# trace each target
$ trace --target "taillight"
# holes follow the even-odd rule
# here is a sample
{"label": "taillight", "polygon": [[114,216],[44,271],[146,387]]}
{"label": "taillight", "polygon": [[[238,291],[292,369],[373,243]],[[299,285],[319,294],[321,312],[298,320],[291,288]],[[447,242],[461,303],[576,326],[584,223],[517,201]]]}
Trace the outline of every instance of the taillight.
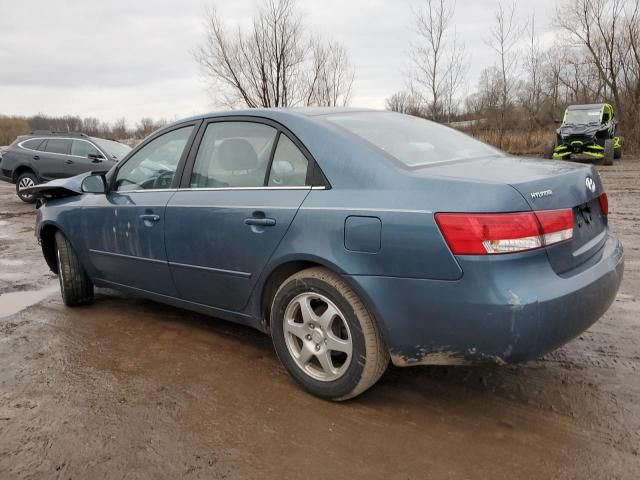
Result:
{"label": "taillight", "polygon": [[598,198],[602,214],[606,216],[609,212],[609,209],[608,198],[606,193],[602,193]]}
{"label": "taillight", "polygon": [[571,209],[544,211],[490,214],[460,213],[436,213],[435,219],[446,241],[454,254],[459,255],[475,255],[509,253],[535,249],[572,239],[573,233],[573,213]]}

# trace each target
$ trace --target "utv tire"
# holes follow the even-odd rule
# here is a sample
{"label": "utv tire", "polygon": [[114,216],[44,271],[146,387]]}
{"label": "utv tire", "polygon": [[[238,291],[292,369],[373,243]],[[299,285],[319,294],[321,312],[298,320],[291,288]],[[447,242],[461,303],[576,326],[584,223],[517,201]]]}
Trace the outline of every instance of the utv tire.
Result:
{"label": "utv tire", "polygon": [[621,159],[623,154],[624,140],[624,138],[623,137],[619,137],[619,139],[620,147],[616,148],[614,148],[614,159]]}
{"label": "utv tire", "polygon": [[555,142],[549,142],[545,147],[543,155],[545,159],[552,159],[555,149],[556,145]]}
{"label": "utv tire", "polygon": [[19,198],[24,202],[29,203],[34,203],[36,200],[35,196],[26,194],[20,192],[25,188],[34,186],[38,184],[38,180],[34,173],[27,171],[20,174],[17,179],[16,184],[16,193]]}
{"label": "utv tire", "polygon": [[298,272],[285,280],[276,293],[272,303],[270,317],[272,338],[275,350],[282,364],[297,383],[309,392],[319,397],[336,401],[342,401],[355,397],[370,388],[384,373],[389,362],[389,356],[377,324],[360,299],[339,275],[319,266]]}
{"label": "utv tire", "polygon": [[58,274],[63,302],[68,306],[74,306],[92,303],[94,295],[94,286],[78,259],[70,243],[59,230],[55,235],[56,251],[56,256],[58,268]]}
{"label": "utv tire", "polygon": [[613,139],[607,139],[604,144],[604,148],[603,155],[604,153],[603,164],[606,165],[613,165],[614,157]]}

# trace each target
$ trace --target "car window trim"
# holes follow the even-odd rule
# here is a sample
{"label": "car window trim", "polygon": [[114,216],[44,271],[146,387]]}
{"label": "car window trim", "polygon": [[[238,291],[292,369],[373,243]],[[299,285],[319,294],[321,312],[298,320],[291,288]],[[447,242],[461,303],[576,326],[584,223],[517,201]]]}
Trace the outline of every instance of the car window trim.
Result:
{"label": "car window trim", "polygon": [[159,130],[147,138],[127,154],[125,158],[118,163],[108,181],[108,192],[115,192],[114,187],[120,169],[144,147],[161,136],[186,127],[193,127],[180,158],[176,166],[176,170],[170,187],[166,189],[144,189],[120,191],[124,193],[140,193],[147,192],[168,191],[177,189],[183,174],[186,161],[190,154],[193,147],[195,137],[200,130],[202,119],[173,125]]}
{"label": "car window trim", "polygon": [[[230,116],[208,117],[203,119],[186,162],[178,188],[179,191],[244,190],[264,190],[311,189],[317,186],[319,190],[329,189],[330,187],[323,173],[321,177],[325,180],[323,185],[312,185],[317,176],[315,172],[316,168],[321,171],[314,158],[301,141],[286,127],[280,123],[269,118],[249,115],[234,115]],[[240,122],[264,124],[275,128],[277,132],[276,139],[272,148],[263,186],[251,187],[191,187],[190,182],[198,150],[208,126],[212,124],[222,122]],[[284,134],[300,151],[309,163],[304,186],[275,187],[267,185],[273,158],[280,134]]]}
{"label": "car window trim", "polygon": [[[102,154],[104,158],[108,160],[109,158],[98,146],[88,140],[81,138],[54,137],[33,137],[24,140],[18,143],[18,147],[31,152],[44,153],[55,155],[70,156],[76,158],[89,158],[86,156],[81,156],[70,154],[65,154],[53,152],[49,152],[45,150],[34,150],[23,146],[22,144],[28,141],[33,140],[41,140],[39,146],[43,144],[46,149],[46,143],[41,142],[44,140],[47,141],[52,138],[57,139],[76,141],[82,141],[88,143],[98,150]],[[70,151],[73,149],[71,147]]]}

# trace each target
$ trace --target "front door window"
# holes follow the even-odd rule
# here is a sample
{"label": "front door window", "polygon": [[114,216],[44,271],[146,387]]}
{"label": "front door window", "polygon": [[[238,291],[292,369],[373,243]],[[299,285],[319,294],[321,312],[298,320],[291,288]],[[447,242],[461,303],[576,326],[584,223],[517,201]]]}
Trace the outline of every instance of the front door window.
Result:
{"label": "front door window", "polygon": [[194,127],[190,126],[174,130],[156,138],[136,152],[118,171],[115,181],[114,190],[119,191],[126,191],[167,189],[171,187],[177,167]]}

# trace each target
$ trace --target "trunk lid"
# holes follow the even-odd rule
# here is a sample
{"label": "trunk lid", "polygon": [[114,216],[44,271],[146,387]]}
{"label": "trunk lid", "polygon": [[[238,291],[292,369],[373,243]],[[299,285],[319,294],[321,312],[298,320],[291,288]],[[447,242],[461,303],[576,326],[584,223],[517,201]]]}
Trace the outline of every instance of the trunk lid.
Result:
{"label": "trunk lid", "polygon": [[[584,263],[600,249],[606,240],[607,217],[602,213],[598,197],[604,192],[598,171],[591,165],[560,161],[539,160],[504,156],[500,157],[434,164],[421,169],[416,175],[434,176],[481,182],[508,184],[519,192],[533,210],[545,210],[571,208],[573,212],[574,227],[572,240],[545,248],[552,267],[557,274],[564,274]],[[496,212],[502,209],[496,204]]]}

